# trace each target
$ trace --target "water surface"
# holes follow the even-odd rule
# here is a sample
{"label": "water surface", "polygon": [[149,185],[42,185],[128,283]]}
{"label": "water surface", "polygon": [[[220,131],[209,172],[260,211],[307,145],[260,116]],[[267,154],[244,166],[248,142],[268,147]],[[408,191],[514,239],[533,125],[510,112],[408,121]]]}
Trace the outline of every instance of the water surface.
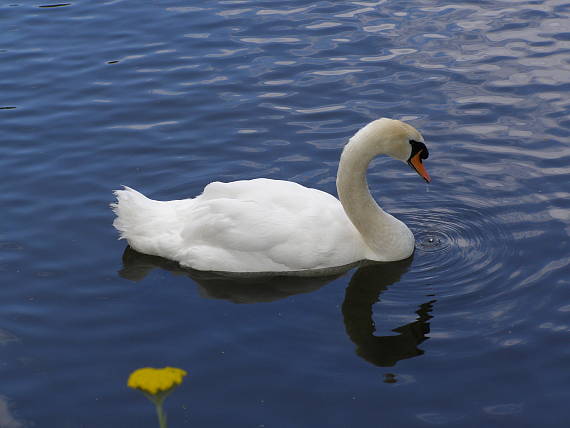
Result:
{"label": "water surface", "polygon": [[[439,425],[457,427],[566,427],[568,421],[570,338],[569,238],[570,232],[570,5],[559,0],[478,2],[456,1],[253,2],[248,0],[192,3],[171,1],[137,3],[117,0],[94,2],[2,2],[0,8],[3,32],[0,36],[1,210],[0,248],[1,296],[0,419],[2,426],[117,427],[155,425],[153,410],[141,395],[126,388],[126,376],[137,367],[171,365],[189,370],[187,381],[167,402],[171,426],[212,427],[409,427]],[[341,276],[316,280],[228,281],[181,271],[175,264],[127,251],[112,228],[111,191],[124,183],[160,200],[196,196],[209,181],[264,177],[291,180],[335,194],[336,167],[343,144],[361,125],[382,116],[404,119],[422,131],[431,154],[426,166],[434,181],[429,186],[401,163],[384,158],[375,162],[368,181],[381,206],[407,223],[417,236],[417,251],[409,261],[354,269]]]}

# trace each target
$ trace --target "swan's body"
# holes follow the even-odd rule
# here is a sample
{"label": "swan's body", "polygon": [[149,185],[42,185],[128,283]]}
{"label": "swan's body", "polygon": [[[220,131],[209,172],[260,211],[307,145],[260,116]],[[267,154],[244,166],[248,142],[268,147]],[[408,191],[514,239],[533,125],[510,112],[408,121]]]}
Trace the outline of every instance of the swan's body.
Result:
{"label": "swan's body", "polygon": [[196,198],[162,202],[149,199],[131,188],[116,191],[117,203],[112,205],[117,217],[113,224],[136,251],[177,261],[183,266],[199,270],[237,272],[295,272],[329,268],[347,265],[363,260],[390,261],[405,259],[414,251],[414,237],[406,225],[381,209],[370,195],[366,180],[366,171],[369,163],[377,154],[386,154],[409,163],[429,182],[429,177],[421,165],[421,158],[427,158],[427,152],[421,136],[414,128],[402,122],[388,119],[380,119],[367,125],[352,138],[344,149],[339,166],[337,185],[340,201],[329,194],[288,181],[261,179],[225,183],[215,182],[206,186],[203,193]]}

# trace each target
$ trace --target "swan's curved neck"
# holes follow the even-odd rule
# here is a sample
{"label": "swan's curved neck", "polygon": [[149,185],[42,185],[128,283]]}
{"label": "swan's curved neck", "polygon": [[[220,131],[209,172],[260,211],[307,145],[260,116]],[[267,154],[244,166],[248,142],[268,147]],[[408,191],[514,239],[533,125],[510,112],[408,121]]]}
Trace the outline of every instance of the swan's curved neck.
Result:
{"label": "swan's curved neck", "polygon": [[383,149],[381,141],[372,145],[371,136],[359,131],[346,145],[341,156],[337,177],[337,189],[340,201],[348,217],[361,235],[364,241],[373,254],[366,257],[375,260],[384,261],[397,260],[408,257],[413,250],[413,236],[407,227],[401,222],[383,210],[376,202],[370,193],[366,176],[368,167],[373,158],[387,151]]}

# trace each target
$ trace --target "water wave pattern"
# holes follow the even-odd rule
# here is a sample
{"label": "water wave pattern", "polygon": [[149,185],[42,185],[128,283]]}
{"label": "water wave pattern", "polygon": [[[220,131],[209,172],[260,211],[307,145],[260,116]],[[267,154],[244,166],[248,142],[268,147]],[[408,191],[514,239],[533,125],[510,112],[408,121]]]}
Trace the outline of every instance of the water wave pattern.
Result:
{"label": "water wave pattern", "polygon": [[[141,366],[180,366],[190,372],[188,389],[181,388],[169,399],[171,424],[178,426],[345,426],[567,426],[570,232],[570,6],[565,1],[363,1],[335,2],[223,0],[191,3],[174,0],[136,3],[120,0],[89,2],[13,2],[0,3],[4,25],[0,40],[1,203],[0,258],[3,344],[0,419],[12,426],[148,426],[147,403],[122,388],[129,372]],[[111,227],[111,191],[124,183],[160,200],[196,196],[209,181],[265,177],[291,180],[335,194],[335,176],[341,147],[359,127],[381,115],[406,120],[422,131],[431,154],[425,165],[434,180],[428,187],[406,165],[385,158],[373,162],[368,183],[382,206],[409,224],[417,239],[414,259],[389,267],[371,267],[314,283],[228,284],[217,278],[192,277],[166,262],[129,255]]]}

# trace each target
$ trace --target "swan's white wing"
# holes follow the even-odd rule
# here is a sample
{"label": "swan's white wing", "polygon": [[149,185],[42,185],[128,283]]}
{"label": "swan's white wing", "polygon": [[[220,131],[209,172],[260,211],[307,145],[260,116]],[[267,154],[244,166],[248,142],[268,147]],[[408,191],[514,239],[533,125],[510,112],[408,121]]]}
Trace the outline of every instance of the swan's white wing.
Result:
{"label": "swan's white wing", "polygon": [[187,204],[180,204],[176,209],[178,222],[183,228],[179,231],[181,239],[175,259],[184,265],[203,270],[238,271],[287,271],[338,266],[360,260],[363,256],[362,243],[356,230],[347,218],[338,200],[326,193],[290,182],[264,179],[227,183],[212,183],[205,188],[204,193]]}

